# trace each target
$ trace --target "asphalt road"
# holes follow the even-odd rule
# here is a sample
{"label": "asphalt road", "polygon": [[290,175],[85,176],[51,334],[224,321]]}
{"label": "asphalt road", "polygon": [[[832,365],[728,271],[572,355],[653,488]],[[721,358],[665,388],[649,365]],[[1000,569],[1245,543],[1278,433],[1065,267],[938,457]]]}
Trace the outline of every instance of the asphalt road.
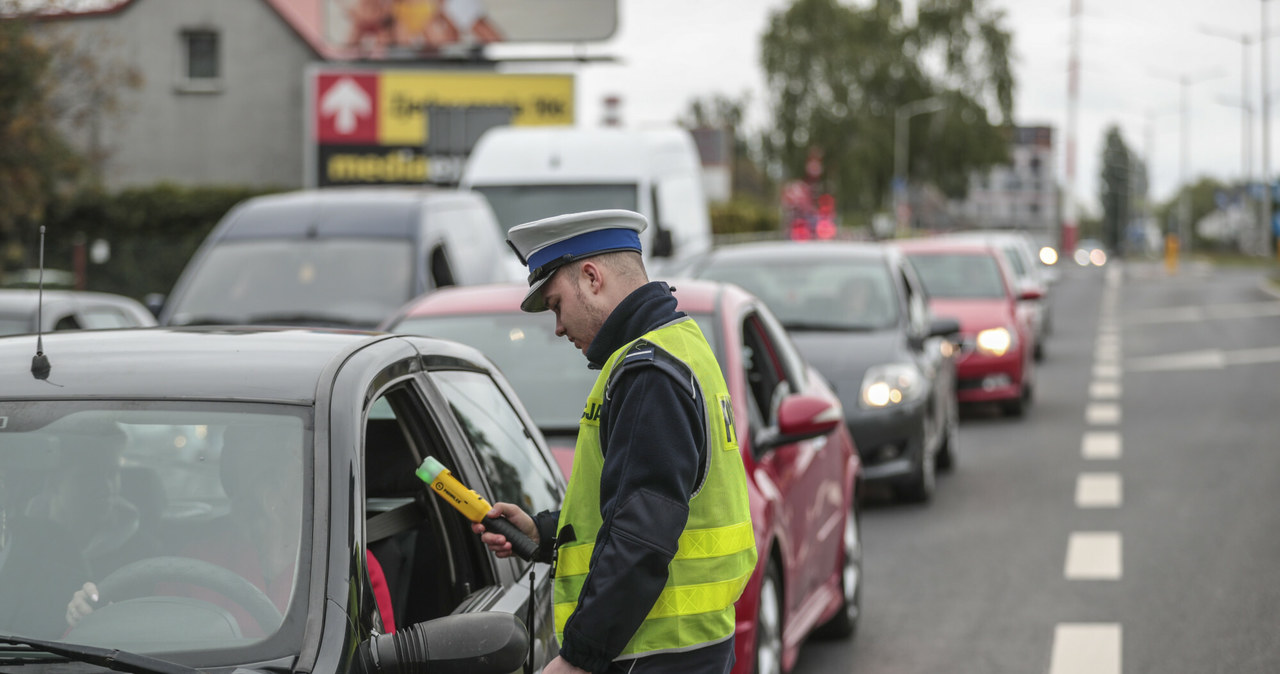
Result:
{"label": "asphalt road", "polygon": [[866,674],[1038,672],[1052,674],[1280,672],[1280,300],[1259,287],[1260,271],[1185,266],[1172,276],[1155,263],[1131,263],[1099,269],[1066,269],[1052,297],[1055,327],[1039,370],[1035,402],[1024,419],[1009,419],[979,407],[963,415],[956,471],[942,477],[933,503],[916,507],[872,497],[864,513],[865,591],[860,631],[852,641],[807,641],[794,671],[800,673],[856,672]]}

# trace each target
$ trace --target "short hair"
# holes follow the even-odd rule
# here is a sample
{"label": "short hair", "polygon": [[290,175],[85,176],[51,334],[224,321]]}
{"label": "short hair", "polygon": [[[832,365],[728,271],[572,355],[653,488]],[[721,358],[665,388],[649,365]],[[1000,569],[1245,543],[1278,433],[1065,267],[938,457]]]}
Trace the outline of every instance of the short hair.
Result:
{"label": "short hair", "polygon": [[621,278],[634,280],[644,283],[648,283],[648,277],[641,254],[637,251],[627,250],[620,250],[603,253],[570,263],[571,273],[576,274],[584,262],[590,261],[603,267]]}

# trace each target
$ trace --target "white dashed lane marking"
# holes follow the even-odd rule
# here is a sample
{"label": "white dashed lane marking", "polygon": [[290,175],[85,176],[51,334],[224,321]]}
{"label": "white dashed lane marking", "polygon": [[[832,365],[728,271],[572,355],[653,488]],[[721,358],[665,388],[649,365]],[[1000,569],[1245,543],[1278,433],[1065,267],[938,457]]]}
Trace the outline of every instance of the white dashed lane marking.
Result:
{"label": "white dashed lane marking", "polygon": [[1090,403],[1086,408],[1086,422],[1090,425],[1115,425],[1119,423],[1121,418],[1120,405],[1113,403]]}
{"label": "white dashed lane marking", "polygon": [[1067,580],[1119,580],[1122,575],[1122,542],[1119,532],[1073,532],[1069,539],[1064,572]]}
{"label": "white dashed lane marking", "polygon": [[1078,476],[1076,487],[1075,500],[1078,508],[1112,508],[1119,507],[1122,502],[1122,479],[1118,473],[1108,472],[1104,473],[1083,473]]}
{"label": "white dashed lane marking", "polygon": [[1056,626],[1049,674],[1121,674],[1122,626],[1115,623],[1064,623]]}
{"label": "white dashed lane marking", "polygon": [[1098,381],[1094,381],[1090,386],[1089,394],[1092,399],[1118,399],[1121,394],[1121,387],[1118,382]]}

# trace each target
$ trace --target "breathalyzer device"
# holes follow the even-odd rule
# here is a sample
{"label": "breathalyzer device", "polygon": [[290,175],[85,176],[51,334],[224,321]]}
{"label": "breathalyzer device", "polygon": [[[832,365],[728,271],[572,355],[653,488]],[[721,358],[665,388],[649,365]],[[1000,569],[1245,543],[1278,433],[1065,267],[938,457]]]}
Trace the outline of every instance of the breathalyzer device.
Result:
{"label": "breathalyzer device", "polygon": [[471,521],[483,524],[488,531],[502,535],[511,543],[513,552],[525,560],[531,560],[537,548],[536,544],[510,521],[504,518],[491,518],[486,515],[493,507],[485,499],[455,478],[441,463],[429,455],[414,472],[420,479],[431,486],[432,490]]}

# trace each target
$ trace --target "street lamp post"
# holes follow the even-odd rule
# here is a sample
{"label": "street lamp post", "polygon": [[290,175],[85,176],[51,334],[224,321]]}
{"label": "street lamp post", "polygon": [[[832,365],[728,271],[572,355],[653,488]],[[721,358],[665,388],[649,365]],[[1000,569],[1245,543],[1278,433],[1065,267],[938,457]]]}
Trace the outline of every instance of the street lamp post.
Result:
{"label": "street lamp post", "polygon": [[921,114],[936,112],[945,107],[945,102],[936,96],[905,103],[898,107],[895,114],[894,142],[895,148],[894,155],[893,196],[895,214],[900,232],[907,229],[907,215],[904,208],[906,204],[907,188],[909,121],[911,117]]}

